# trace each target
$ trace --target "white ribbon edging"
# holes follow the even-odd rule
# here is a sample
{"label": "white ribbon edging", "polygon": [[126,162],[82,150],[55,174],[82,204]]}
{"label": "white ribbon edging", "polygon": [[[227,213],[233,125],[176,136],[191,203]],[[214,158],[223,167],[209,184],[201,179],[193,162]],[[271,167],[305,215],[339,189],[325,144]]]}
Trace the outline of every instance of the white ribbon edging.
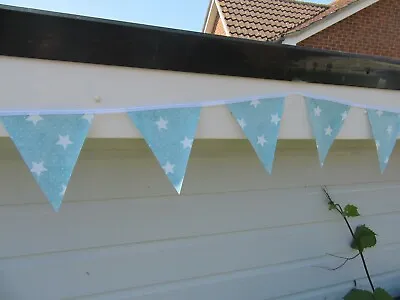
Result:
{"label": "white ribbon edging", "polygon": [[254,96],[250,96],[243,98],[203,101],[188,103],[157,105],[128,107],[110,108],[82,109],[63,109],[15,110],[0,110],[0,116],[31,115],[56,115],[79,114],[111,114],[160,109],[175,108],[209,107],[226,105],[227,104],[237,103],[249,101],[281,97],[287,97],[290,95],[299,95],[305,97],[315,98],[319,100],[335,102],[363,109],[370,109],[386,111],[400,114],[400,109],[391,109],[383,106],[355,103],[349,100],[328,97],[310,93],[298,92],[292,92],[288,93],[279,93]]}

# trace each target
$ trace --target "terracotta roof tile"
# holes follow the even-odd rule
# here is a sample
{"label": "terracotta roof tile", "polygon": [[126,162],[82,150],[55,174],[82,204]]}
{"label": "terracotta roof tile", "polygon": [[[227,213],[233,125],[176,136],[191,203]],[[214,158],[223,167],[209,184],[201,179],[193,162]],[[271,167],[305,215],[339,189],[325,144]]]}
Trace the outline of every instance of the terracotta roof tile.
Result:
{"label": "terracotta roof tile", "polygon": [[335,0],[337,1],[333,1],[328,9],[322,12],[311,19],[297,26],[290,31],[292,32],[297,31],[303,29],[307,27],[313,23],[318,21],[330,15],[347,6],[355,2],[360,1],[358,0]]}
{"label": "terracotta roof tile", "polygon": [[[218,0],[219,4],[221,8],[229,30],[232,36],[267,41],[271,41],[279,39],[283,35],[309,20],[313,19],[317,16],[331,8],[330,6],[291,0]],[[353,0],[337,0],[340,1],[355,1]]]}

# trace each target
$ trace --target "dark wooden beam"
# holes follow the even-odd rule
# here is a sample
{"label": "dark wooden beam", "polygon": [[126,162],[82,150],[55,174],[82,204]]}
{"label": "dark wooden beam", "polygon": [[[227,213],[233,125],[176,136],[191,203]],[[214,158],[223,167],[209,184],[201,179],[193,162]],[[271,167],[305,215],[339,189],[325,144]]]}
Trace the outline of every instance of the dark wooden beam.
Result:
{"label": "dark wooden beam", "polygon": [[198,73],[293,81],[400,90],[400,61],[387,58],[367,56],[338,52],[326,51],[262,42],[211,35],[100,19],[11,7],[0,5],[0,55],[95,64]]}

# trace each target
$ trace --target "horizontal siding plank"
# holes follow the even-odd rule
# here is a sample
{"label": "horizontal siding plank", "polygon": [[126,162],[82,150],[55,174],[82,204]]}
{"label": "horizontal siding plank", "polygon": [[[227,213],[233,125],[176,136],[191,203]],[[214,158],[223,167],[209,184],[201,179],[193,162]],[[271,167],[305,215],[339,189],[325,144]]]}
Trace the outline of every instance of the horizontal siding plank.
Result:
{"label": "horizontal siding plank", "polygon": [[[284,300],[342,300],[344,295],[355,286],[352,280],[334,286],[319,288],[311,292],[297,293],[295,295],[270,298],[268,295],[270,290],[265,291],[264,287],[260,281],[260,285],[265,293],[259,293],[258,287],[250,281],[254,277],[250,276],[246,279],[233,278],[231,281],[221,279],[220,281],[207,279],[193,280],[160,286],[131,290],[120,291],[96,295],[70,298],[70,300],[109,300],[113,299],[136,300],[188,300],[186,299],[201,300],[207,299],[214,300],[226,299],[235,300],[241,300],[245,299],[256,300],[265,300],[269,299]],[[397,283],[400,279],[400,272],[391,272],[371,277],[376,285],[385,289],[392,295],[400,295],[400,290]],[[361,279],[356,281],[359,288],[367,288],[367,279]],[[267,284],[268,289],[272,284]],[[286,282],[288,285],[292,282]]]}
{"label": "horizontal siding plank", "polygon": [[[345,295],[354,287],[354,282],[346,282],[348,283],[327,287],[326,287],[311,291],[308,291],[289,296],[285,296],[277,298],[277,300],[322,300],[320,299],[329,300],[342,300]],[[389,272],[371,277],[375,287],[382,287],[392,295],[400,295],[400,288],[398,284],[400,280],[400,274],[399,270],[394,272]],[[371,288],[367,279],[365,277],[364,279],[356,280],[356,287],[360,289],[370,290]]]}
{"label": "horizontal siding plank", "polygon": [[[138,243],[201,236],[269,229],[306,224],[319,224],[314,226],[334,226],[330,223],[324,225],[323,222],[333,222],[342,223],[339,215],[328,209],[326,201],[319,187],[302,189],[275,189],[264,191],[216,194],[210,197],[204,195],[163,198],[71,203],[65,203],[60,213],[53,213],[47,205],[34,206],[5,206],[0,209],[0,228],[12,228],[12,230],[0,230],[0,239],[4,245],[0,249],[0,257],[27,255],[44,252],[61,251],[133,243]],[[360,212],[365,216],[392,214],[381,218],[396,221],[398,216],[395,212],[400,212],[399,187],[387,185],[366,185],[353,191],[351,186],[332,189],[332,193],[339,203],[345,203],[349,200],[360,206]],[[359,217],[356,221],[363,220]],[[18,236],[17,242],[14,236]]]}
{"label": "horizontal siding plank", "polygon": [[[150,300],[172,300],[203,299],[218,300],[223,299],[240,300],[247,299],[251,300],[272,299],[301,292],[305,290],[320,289],[329,286],[347,283],[365,276],[361,263],[357,260],[351,261],[343,268],[336,271],[325,270],[315,266],[338,263],[334,258],[326,257],[306,262],[296,262],[283,266],[279,265],[267,268],[254,269],[205,277],[199,277],[181,281],[172,280],[163,284],[156,284],[135,287],[135,283],[148,272],[146,266],[132,264],[129,260],[117,259],[110,260],[103,258],[101,263],[88,257],[87,263],[77,263],[72,265],[68,262],[47,263],[39,267],[26,265],[23,269],[17,268],[10,269],[7,273],[7,279],[12,282],[18,282],[25,285],[23,290],[13,290],[13,286],[6,286],[0,290],[0,297],[6,297],[11,300],[30,299],[90,299],[94,300],[115,299]],[[368,261],[372,274],[379,274],[400,269],[400,262],[398,258],[399,244],[388,247],[378,247],[368,251]],[[191,268],[182,264],[170,269],[166,269],[160,264],[160,272],[169,273],[169,278],[173,278],[177,269]]]}
{"label": "horizontal siding plank", "polygon": [[[49,282],[62,280],[58,284],[65,293],[78,292],[83,294],[151,285],[197,277],[201,277],[224,273],[232,273],[244,270],[271,267],[263,273],[286,273],[295,268],[310,269],[311,274],[328,273],[327,277],[340,277],[344,274],[334,275],[320,267],[332,267],[338,265],[342,260],[327,256],[327,252],[345,255],[352,255],[348,252],[350,240],[346,227],[342,222],[335,222],[291,227],[284,227],[271,230],[257,231],[207,237],[130,245],[108,248],[88,249],[5,259],[0,260],[0,273],[7,274],[7,279],[27,280],[36,273],[42,274],[40,279],[30,279],[33,281],[38,280],[37,285],[41,286],[44,280]],[[400,214],[369,217],[367,221],[379,234],[379,244],[381,248],[386,244],[397,243],[397,251],[400,247],[400,237],[393,236],[391,229],[400,225]],[[382,260],[391,260],[392,267],[397,268],[400,260],[388,254],[382,254]],[[367,259],[369,259],[374,252],[367,252]],[[70,240],[71,236],[63,236],[62,238]],[[374,272],[388,271],[385,269],[379,269]],[[14,245],[16,250],[20,245]],[[373,263],[377,257],[372,257]],[[72,292],[68,287],[72,285]]]}

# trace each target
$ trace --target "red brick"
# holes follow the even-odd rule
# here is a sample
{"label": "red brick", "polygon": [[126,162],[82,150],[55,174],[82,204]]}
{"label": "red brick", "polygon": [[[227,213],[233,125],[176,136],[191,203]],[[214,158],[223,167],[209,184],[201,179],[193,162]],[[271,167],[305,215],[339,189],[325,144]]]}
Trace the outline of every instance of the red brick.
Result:
{"label": "red brick", "polygon": [[380,1],[335,24],[316,34],[302,41],[297,45],[307,47],[327,49],[373,55],[385,56],[400,59],[400,0],[380,0]]}
{"label": "red brick", "polygon": [[217,19],[215,23],[214,29],[213,29],[212,33],[218,35],[226,35],[226,33],[223,26],[222,20],[218,17],[217,18]]}

